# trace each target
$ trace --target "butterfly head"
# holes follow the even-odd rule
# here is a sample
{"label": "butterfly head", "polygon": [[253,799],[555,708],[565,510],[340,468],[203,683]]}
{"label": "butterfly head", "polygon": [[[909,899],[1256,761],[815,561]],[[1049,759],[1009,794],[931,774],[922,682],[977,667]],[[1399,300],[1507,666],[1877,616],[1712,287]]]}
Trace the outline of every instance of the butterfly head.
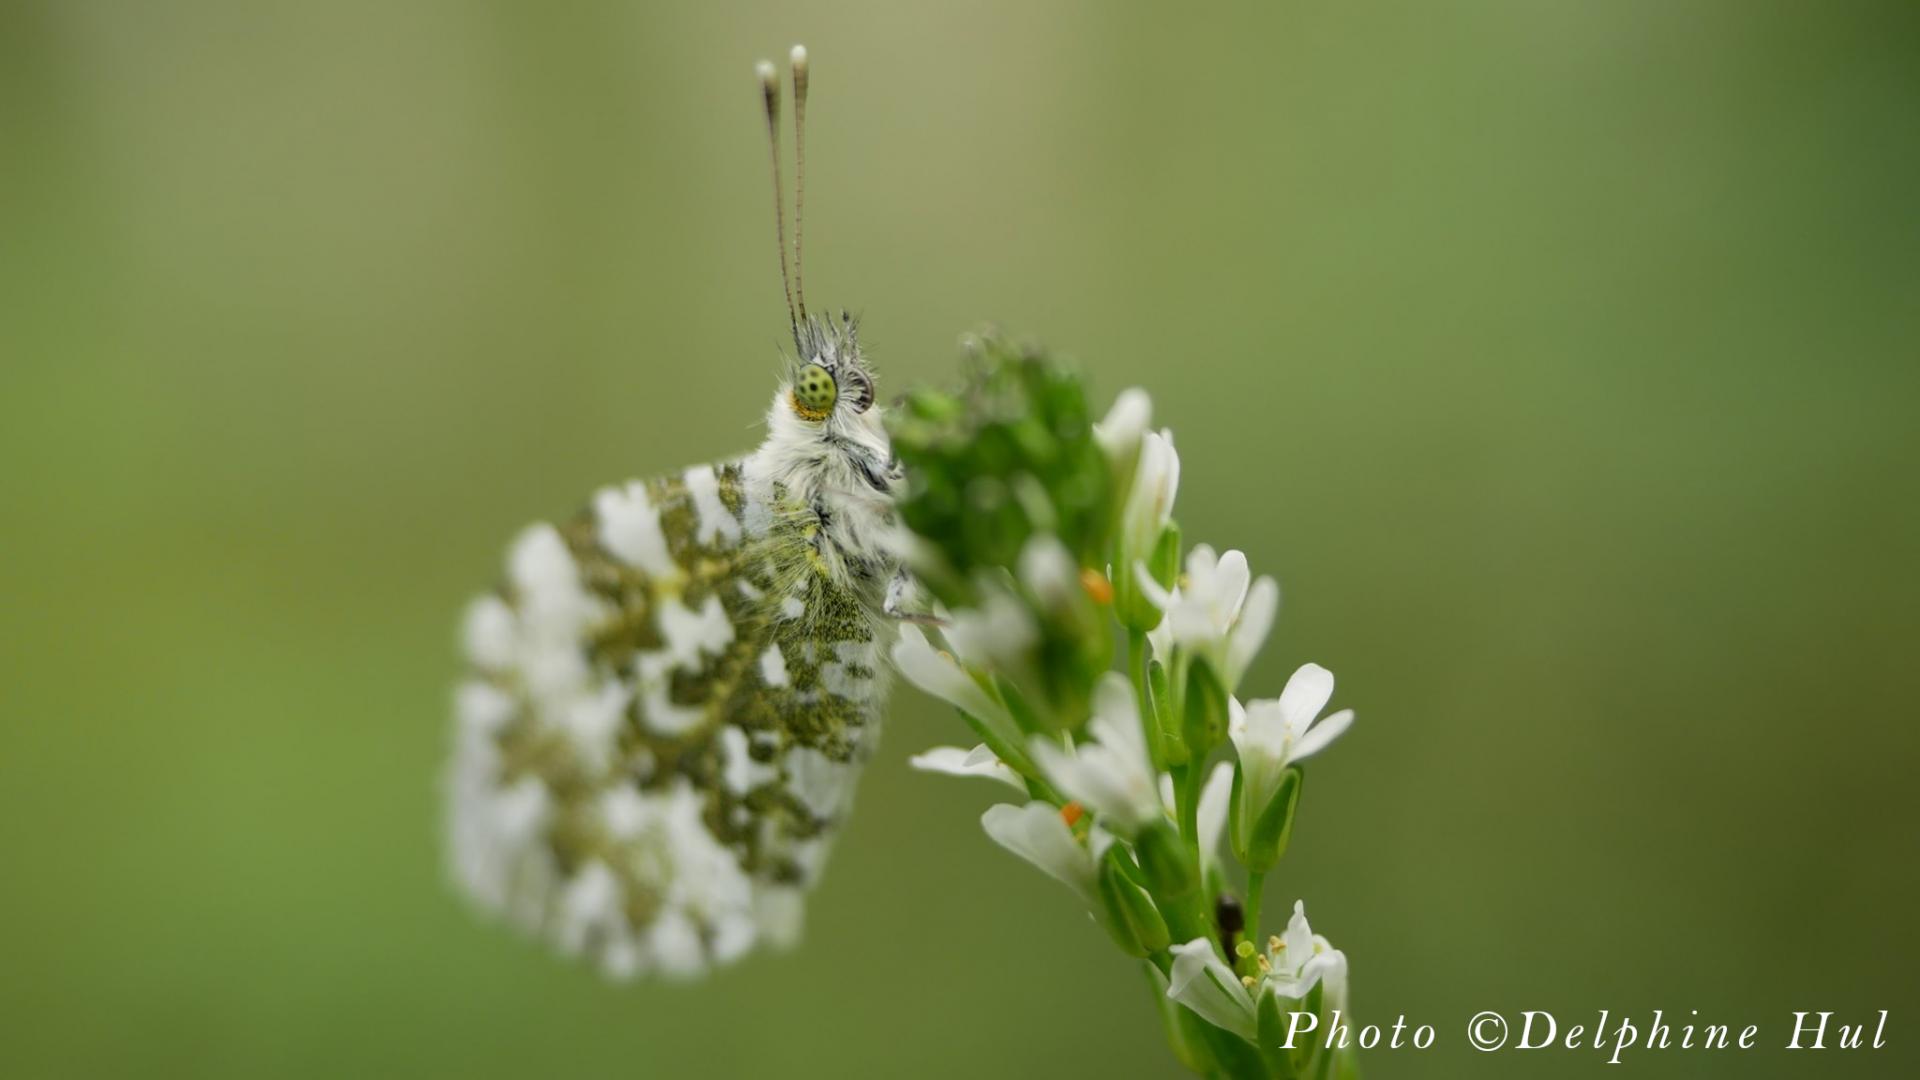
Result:
{"label": "butterfly head", "polygon": [[802,420],[823,424],[837,414],[856,417],[867,412],[874,403],[874,381],[858,343],[858,323],[844,310],[836,317],[809,316],[794,328],[798,353],[786,395],[789,408]]}

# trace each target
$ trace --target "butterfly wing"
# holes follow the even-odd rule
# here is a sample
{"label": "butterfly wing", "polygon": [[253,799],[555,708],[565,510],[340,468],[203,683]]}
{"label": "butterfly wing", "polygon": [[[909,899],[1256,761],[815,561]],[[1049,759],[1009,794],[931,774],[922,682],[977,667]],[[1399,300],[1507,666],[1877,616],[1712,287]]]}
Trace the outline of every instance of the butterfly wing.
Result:
{"label": "butterfly wing", "polygon": [[471,605],[464,633],[471,674],[458,690],[456,747],[448,786],[450,843],[456,878],[474,899],[571,952],[590,953],[611,976],[694,974],[738,958],[760,943],[786,944],[798,935],[804,890],[818,879],[834,829],[848,812],[858,770],[874,745],[886,690],[880,656],[885,625],[867,588],[836,573],[815,547],[821,521],[777,485],[754,483],[733,463],[601,490],[588,508],[563,525],[532,525],[513,543],[502,588]]}

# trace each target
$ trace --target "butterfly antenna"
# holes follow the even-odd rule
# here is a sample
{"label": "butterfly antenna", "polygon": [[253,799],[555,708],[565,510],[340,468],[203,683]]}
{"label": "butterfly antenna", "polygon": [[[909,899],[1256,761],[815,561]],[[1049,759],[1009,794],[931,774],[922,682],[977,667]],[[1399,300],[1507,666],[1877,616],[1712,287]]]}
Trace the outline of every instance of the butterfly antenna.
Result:
{"label": "butterfly antenna", "polygon": [[799,318],[804,321],[807,316],[804,294],[804,272],[803,249],[805,172],[805,127],[809,80],[808,54],[804,45],[795,45],[790,53],[791,67],[794,86],[796,159],[796,187],[794,256],[795,294]]}
{"label": "butterfly antenna", "polygon": [[777,71],[771,62],[761,61],[755,68],[761,84],[768,129],[776,216],[776,236],[783,288],[791,327],[797,348],[801,347],[793,290],[789,275],[787,249],[785,236],[784,191],[780,164],[779,115],[780,83]]}

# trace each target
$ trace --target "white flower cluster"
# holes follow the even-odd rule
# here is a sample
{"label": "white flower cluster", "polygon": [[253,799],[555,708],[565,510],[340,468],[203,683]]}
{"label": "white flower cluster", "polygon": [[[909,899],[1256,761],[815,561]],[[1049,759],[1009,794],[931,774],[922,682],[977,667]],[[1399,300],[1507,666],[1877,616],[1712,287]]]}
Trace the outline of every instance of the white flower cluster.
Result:
{"label": "white flower cluster", "polygon": [[[907,626],[893,656],[907,680],[958,709],[984,740],[980,747],[937,747],[912,760],[924,771],[995,779],[1023,791],[1032,801],[994,806],[981,819],[992,840],[1070,887],[1133,953],[1154,962],[1169,996],[1214,1026],[1252,1041],[1263,994],[1298,1001],[1320,987],[1322,1001],[1345,1001],[1346,957],[1309,929],[1300,903],[1284,931],[1260,950],[1213,921],[1211,890],[1224,885],[1223,837],[1249,874],[1249,914],[1257,911],[1260,881],[1284,848],[1298,789],[1297,764],[1323,749],[1352,725],[1350,709],[1316,720],[1333,695],[1333,675],[1315,663],[1298,668],[1277,698],[1242,702],[1233,695],[1273,625],[1281,597],[1273,578],[1252,576],[1244,553],[1195,545],[1174,574],[1180,540],[1171,516],[1181,468],[1170,431],[1149,431],[1150,405],[1144,392],[1124,393],[1095,433],[1112,464],[1120,493],[1105,598],[1140,650],[1132,676],[1107,671],[1090,689],[1088,714],[1058,730],[1038,730],[1012,703],[1026,670],[1037,621],[1033,598],[1080,592],[1081,570],[1044,535],[1035,537],[1011,580],[1019,587],[986,592],[977,609],[948,613],[944,652],[919,627]],[[1208,895],[1200,920],[1176,911],[1178,886],[1155,888],[1153,847],[1176,835]],[[1209,727],[1204,696],[1190,688],[1210,679],[1221,708]],[[1230,743],[1231,751],[1214,763],[1211,754]]]}

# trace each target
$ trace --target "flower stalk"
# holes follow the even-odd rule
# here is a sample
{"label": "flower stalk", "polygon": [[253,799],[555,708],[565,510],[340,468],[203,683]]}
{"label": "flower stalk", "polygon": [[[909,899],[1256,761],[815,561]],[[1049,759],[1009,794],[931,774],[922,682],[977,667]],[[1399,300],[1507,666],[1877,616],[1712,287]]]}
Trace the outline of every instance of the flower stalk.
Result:
{"label": "flower stalk", "polygon": [[[1199,1075],[1241,1077],[1354,1076],[1352,1057],[1283,1050],[1287,1015],[1346,1007],[1347,958],[1309,928],[1299,902],[1282,932],[1266,934],[1261,925],[1263,885],[1290,842],[1304,781],[1302,761],[1326,748],[1353,723],[1350,709],[1319,719],[1333,692],[1333,675],[1315,663],[1299,667],[1277,698],[1242,701],[1236,696],[1271,628],[1280,594],[1272,578],[1254,576],[1243,552],[1186,545],[1173,511],[1181,470],[1171,431],[1151,429],[1151,403],[1144,391],[1127,390],[1097,423],[1078,375],[1035,351],[986,336],[972,341],[970,378],[958,391],[919,390],[891,416],[893,443],[908,477],[900,510],[903,556],[931,598],[943,648],[917,624],[906,623],[893,655],[906,679],[955,707],[980,744],[974,751],[940,747],[913,760],[926,771],[996,779],[1027,797],[988,809],[981,822],[990,839],[1068,887],[1124,954],[1145,963],[1174,1057]],[[1115,638],[1125,641],[1123,671],[1112,671]]]}

